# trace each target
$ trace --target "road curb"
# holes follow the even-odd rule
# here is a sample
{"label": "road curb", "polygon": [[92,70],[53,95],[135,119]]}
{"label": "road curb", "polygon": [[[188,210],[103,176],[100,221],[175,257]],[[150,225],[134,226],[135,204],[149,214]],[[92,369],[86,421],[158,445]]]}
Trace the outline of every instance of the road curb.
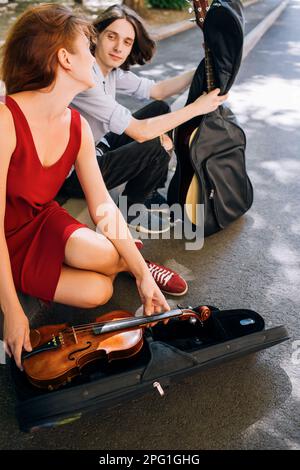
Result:
{"label": "road curb", "polygon": [[180,22],[158,28],[154,30],[149,29],[150,34],[152,39],[156,41],[160,41],[166,39],[182,32],[188,31],[189,30],[195,28],[195,23],[189,21],[189,20],[185,20]]}
{"label": "road curb", "polygon": [[[246,58],[249,53],[255,46],[267,31],[274,23],[287,6],[290,0],[283,0],[277,7],[252,30],[248,33],[244,40],[244,44],[242,61]],[[184,106],[188,95],[188,90],[187,90],[182,94],[172,103],[171,108],[173,112],[179,109]]]}
{"label": "road curb", "polygon": [[244,60],[252,49],[253,49],[258,42],[267,31],[271,27],[287,6],[290,0],[283,0],[278,7],[274,10],[252,30],[249,32],[244,41],[243,58],[242,60]]}

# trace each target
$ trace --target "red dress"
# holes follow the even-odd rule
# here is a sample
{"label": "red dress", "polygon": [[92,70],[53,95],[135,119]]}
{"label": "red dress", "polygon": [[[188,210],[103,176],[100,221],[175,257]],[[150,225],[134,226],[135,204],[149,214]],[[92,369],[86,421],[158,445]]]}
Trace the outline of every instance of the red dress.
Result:
{"label": "red dress", "polygon": [[29,125],[22,111],[14,99],[7,95],[6,105],[12,113],[16,134],[16,147],[12,155],[7,175],[6,208],[4,225],[6,238],[11,264],[14,283],[17,290],[39,298],[46,301],[53,301],[64,258],[65,244],[72,233],[79,228],[88,226],[74,219],[66,210],[53,200],[61,187],[75,161],[80,148],[81,140],[81,123],[79,114],[75,109],[71,109],[71,118],[69,142],[63,154],[59,160],[49,167],[44,167],[39,160]]}

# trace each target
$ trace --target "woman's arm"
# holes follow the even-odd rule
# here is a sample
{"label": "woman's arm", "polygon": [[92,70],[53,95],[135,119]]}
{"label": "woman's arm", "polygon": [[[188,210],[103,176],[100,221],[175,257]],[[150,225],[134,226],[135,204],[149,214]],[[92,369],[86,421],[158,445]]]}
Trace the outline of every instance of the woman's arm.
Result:
{"label": "woman's arm", "polygon": [[0,134],[5,137],[0,139],[0,153],[1,157],[0,162],[0,255],[1,259],[0,268],[0,303],[2,311],[4,315],[4,338],[6,351],[10,356],[13,355],[18,366],[21,368],[21,355],[23,346],[27,351],[31,350],[29,335],[29,325],[28,320],[22,308],[18,298],[14,284],[13,279],[9,255],[6,241],[4,227],[4,222],[6,202],[6,187],[7,175],[11,156],[15,148],[16,142],[13,120],[10,112],[5,106],[0,104]]}
{"label": "woman's arm", "polygon": [[186,72],[175,77],[171,78],[158,82],[154,85],[152,87],[150,91],[150,98],[158,100],[163,100],[167,98],[180,93],[187,89],[191,83],[196,69]]}
{"label": "woman's arm", "polygon": [[[125,261],[129,269],[136,278],[139,290],[141,295],[140,287],[142,286],[142,293],[141,297],[144,297],[145,314],[150,315],[156,311],[156,307],[155,303],[158,302],[161,308],[169,311],[169,307],[164,297],[156,285],[142,256],[136,246],[125,221],[121,213],[111,198],[104,183],[95,154],[95,148],[92,133],[88,124],[84,118],[81,118],[82,126],[82,141],[80,150],[75,164],[75,168],[80,182],[85,195],[90,215],[93,221],[102,234],[108,238],[114,245],[119,254]],[[149,292],[145,292],[148,288]],[[152,297],[151,302],[149,296]]]}

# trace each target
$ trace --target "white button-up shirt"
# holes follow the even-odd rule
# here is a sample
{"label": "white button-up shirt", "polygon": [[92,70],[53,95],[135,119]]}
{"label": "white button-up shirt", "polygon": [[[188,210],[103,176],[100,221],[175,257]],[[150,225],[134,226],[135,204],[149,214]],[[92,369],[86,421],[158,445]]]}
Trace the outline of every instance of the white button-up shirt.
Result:
{"label": "white button-up shirt", "polygon": [[150,91],[155,81],[143,77],[139,77],[131,71],[124,71],[118,68],[112,70],[105,78],[99,66],[95,63],[93,67],[95,75],[96,86],[85,91],[77,95],[72,102],[71,106],[78,110],[82,116],[86,118],[93,132],[95,143],[97,143],[102,139],[104,135],[110,131],[121,135],[129,125],[132,115],[130,111],[116,101],[116,92],[134,96],[140,99],[150,99]]}

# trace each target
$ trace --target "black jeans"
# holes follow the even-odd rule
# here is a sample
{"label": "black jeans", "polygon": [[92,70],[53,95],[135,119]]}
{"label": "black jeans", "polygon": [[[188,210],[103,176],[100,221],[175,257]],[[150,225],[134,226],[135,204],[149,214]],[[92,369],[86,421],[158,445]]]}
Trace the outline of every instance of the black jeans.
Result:
{"label": "black jeans", "polygon": [[[143,203],[148,196],[155,190],[164,186],[167,179],[168,170],[168,166],[170,158],[169,153],[162,147],[159,137],[142,143],[138,143],[125,134],[119,135],[110,132],[105,135],[110,147],[100,142],[97,146],[103,153],[103,155],[97,155],[98,163],[105,183],[108,190],[112,189],[126,182],[124,193],[122,194],[127,196],[130,203]],[[145,119],[168,113],[170,109],[169,105],[162,101],[154,101],[149,104],[132,115],[137,119]],[[70,176],[66,179],[59,194],[69,197],[85,197],[75,171]]]}

